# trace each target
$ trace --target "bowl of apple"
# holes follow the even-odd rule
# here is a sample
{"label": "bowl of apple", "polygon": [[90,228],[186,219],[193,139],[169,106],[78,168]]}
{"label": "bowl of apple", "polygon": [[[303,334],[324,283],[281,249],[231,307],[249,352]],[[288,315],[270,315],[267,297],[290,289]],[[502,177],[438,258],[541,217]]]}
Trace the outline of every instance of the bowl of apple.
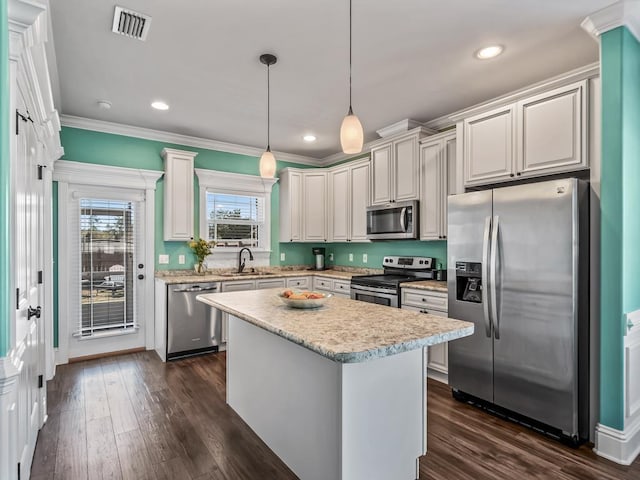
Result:
{"label": "bowl of apple", "polygon": [[322,307],[332,295],[313,291],[298,291],[287,289],[277,295],[288,307],[300,309],[314,309]]}

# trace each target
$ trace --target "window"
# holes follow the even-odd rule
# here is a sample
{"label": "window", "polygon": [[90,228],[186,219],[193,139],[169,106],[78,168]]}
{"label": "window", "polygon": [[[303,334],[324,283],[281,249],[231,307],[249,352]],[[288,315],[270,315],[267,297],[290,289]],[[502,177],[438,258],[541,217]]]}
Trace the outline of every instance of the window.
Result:
{"label": "window", "polygon": [[268,265],[270,256],[270,244],[271,190],[277,179],[262,178],[258,176],[195,168],[200,190],[200,219],[198,236],[210,240],[215,240],[217,244],[209,261],[218,266],[233,266],[237,260],[237,252],[239,248],[248,247],[254,252],[255,265]]}
{"label": "window", "polygon": [[207,191],[206,197],[207,239],[217,241],[216,248],[241,247],[264,248],[264,236],[265,224],[264,205],[265,201],[264,197],[225,194]]}

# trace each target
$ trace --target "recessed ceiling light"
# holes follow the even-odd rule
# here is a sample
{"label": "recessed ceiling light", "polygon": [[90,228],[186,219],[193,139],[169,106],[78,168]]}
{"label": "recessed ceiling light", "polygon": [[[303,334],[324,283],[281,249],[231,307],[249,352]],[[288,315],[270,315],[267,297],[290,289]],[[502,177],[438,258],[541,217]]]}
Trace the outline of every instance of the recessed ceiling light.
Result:
{"label": "recessed ceiling light", "polygon": [[306,134],[308,135],[304,135],[303,140],[307,142],[312,142],[316,141],[316,136],[311,134]]}
{"label": "recessed ceiling light", "polygon": [[161,110],[167,110],[169,109],[169,105],[166,103],[162,101],[155,101],[151,103],[151,105],[154,109]]}
{"label": "recessed ceiling light", "polygon": [[110,109],[112,105],[111,102],[104,100],[100,100],[102,101],[98,101],[97,104],[100,109],[108,110]]}
{"label": "recessed ceiling light", "polygon": [[475,52],[475,56],[479,59],[483,59],[481,60],[493,58],[499,55],[504,51],[504,47],[500,45],[492,45],[490,46],[484,47]]}

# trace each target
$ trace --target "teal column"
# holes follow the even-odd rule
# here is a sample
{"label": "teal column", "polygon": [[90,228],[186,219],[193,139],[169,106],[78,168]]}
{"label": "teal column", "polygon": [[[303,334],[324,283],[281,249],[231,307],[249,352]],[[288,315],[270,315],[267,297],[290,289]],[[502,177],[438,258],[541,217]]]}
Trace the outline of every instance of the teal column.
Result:
{"label": "teal column", "polygon": [[9,56],[8,11],[7,0],[0,0],[0,357],[5,356],[9,348],[9,332],[10,326],[9,322],[12,306],[11,301],[9,260],[10,256],[10,144],[9,69]]}
{"label": "teal column", "polygon": [[640,45],[635,37],[623,26],[601,34],[602,109],[602,165],[601,188],[601,274],[600,423],[618,430],[624,430],[624,338],[626,331],[625,314],[640,309],[640,281],[637,273],[640,268],[640,178],[640,73]]}

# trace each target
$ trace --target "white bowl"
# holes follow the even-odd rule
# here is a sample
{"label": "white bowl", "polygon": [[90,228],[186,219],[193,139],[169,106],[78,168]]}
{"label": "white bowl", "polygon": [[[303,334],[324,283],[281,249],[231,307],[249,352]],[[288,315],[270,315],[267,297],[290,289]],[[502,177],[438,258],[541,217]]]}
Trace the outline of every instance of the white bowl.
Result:
{"label": "white bowl", "polygon": [[314,309],[322,307],[327,301],[327,300],[333,296],[332,294],[327,294],[319,292],[313,292],[324,295],[323,298],[313,299],[291,299],[286,297],[281,293],[277,296],[288,306],[292,308],[303,309]]}

